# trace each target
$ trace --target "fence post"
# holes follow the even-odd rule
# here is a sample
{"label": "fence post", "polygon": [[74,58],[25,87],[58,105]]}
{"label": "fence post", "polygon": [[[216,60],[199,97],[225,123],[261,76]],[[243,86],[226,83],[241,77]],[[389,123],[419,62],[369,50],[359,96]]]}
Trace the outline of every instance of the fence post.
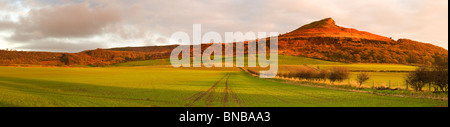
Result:
{"label": "fence post", "polygon": [[376,88],[375,87],[375,83],[373,79],[373,84],[372,89]]}
{"label": "fence post", "polygon": [[388,87],[390,90],[391,83],[390,79],[389,81],[389,85]]}
{"label": "fence post", "polygon": [[408,83],[406,83],[406,90],[409,90],[408,85]]}
{"label": "fence post", "polygon": [[429,91],[432,92],[431,87],[431,83],[429,83]]}
{"label": "fence post", "polygon": [[348,83],[349,87],[351,87],[350,80],[351,79],[348,79]]}

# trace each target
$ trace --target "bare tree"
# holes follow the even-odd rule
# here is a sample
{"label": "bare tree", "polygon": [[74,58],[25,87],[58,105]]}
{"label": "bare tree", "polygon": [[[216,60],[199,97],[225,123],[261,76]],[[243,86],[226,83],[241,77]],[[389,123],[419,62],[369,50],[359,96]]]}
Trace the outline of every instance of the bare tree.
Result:
{"label": "bare tree", "polygon": [[364,82],[365,82],[371,78],[369,77],[368,73],[364,72],[362,72],[357,75],[357,80],[359,84],[360,88],[361,86]]}
{"label": "bare tree", "polygon": [[442,59],[436,59],[435,65],[431,68],[431,72],[430,77],[431,83],[434,84],[435,91],[448,92],[448,58],[444,58]]}
{"label": "bare tree", "polygon": [[414,71],[409,73],[407,77],[406,82],[407,83],[413,88],[416,90],[414,91],[422,91],[423,87],[428,83],[430,82],[429,77],[431,77],[429,72],[430,72],[428,68],[424,67],[420,67]]}

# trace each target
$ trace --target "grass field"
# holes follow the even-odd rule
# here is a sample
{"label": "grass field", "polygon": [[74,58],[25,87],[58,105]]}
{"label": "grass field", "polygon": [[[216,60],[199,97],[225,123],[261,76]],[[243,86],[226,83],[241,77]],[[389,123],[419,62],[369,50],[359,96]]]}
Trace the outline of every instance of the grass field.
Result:
{"label": "grass field", "polygon": [[[416,69],[417,68],[413,66],[399,65],[389,65],[367,64],[363,64],[366,66],[362,66],[362,64],[345,64],[335,65],[329,64],[331,65],[319,65],[320,70],[321,69],[330,69],[333,67],[345,67],[351,70],[357,72],[351,72],[349,81],[347,80],[343,82],[347,83],[349,82],[355,85],[357,85],[356,78],[359,73],[361,73],[357,71],[364,70],[371,70],[376,72],[366,72],[369,74],[370,78],[367,82],[362,85],[364,86],[368,86],[372,87],[375,82],[375,86],[389,86],[389,83],[391,83],[391,87],[394,88],[399,87],[404,89],[406,88],[406,84],[405,79],[408,73],[409,72],[385,72],[387,71],[412,71]],[[299,68],[311,67],[312,68],[317,68],[317,66],[313,65],[280,65],[279,68],[279,72],[285,72],[294,71]],[[383,66],[385,67],[380,67]],[[257,70],[259,69],[254,69]],[[424,88],[427,89],[429,88]]]}
{"label": "grass field", "polygon": [[[393,88],[399,88],[406,89],[406,84],[405,79],[408,73],[394,72],[368,72],[370,79],[365,83],[362,85],[365,86],[372,87],[375,82],[375,86],[383,86],[388,87],[390,82],[390,87]],[[355,72],[351,72],[350,79],[353,81],[351,82],[357,85],[356,78],[359,73]]]}
{"label": "grass field", "polygon": [[[397,88],[397,87],[405,89],[406,88],[405,79],[409,71],[414,71],[418,66],[413,66],[394,64],[351,64],[327,61],[295,56],[289,56],[279,55],[279,72],[285,72],[294,71],[299,68],[310,67],[308,68],[323,69],[330,69],[333,67],[343,67],[347,68],[352,71],[350,75],[350,81],[343,81],[347,84],[349,82],[357,86],[356,77],[359,71],[374,71],[372,72],[368,72],[370,77],[369,81],[363,84],[363,86],[367,86],[372,87],[375,83],[375,86],[389,86],[389,82],[392,88]],[[261,68],[257,68],[254,70],[258,70]],[[388,72],[392,70],[394,72]],[[428,89],[427,87],[423,89]]]}
{"label": "grass field", "polygon": [[[361,73],[357,71],[375,71],[373,72],[366,72],[369,74],[370,78],[367,82],[362,85],[365,86],[371,87],[375,85],[376,86],[384,86],[388,87],[390,83],[390,88],[399,88],[406,89],[406,84],[405,79],[408,75],[408,71],[413,71],[418,67],[414,66],[403,65],[391,64],[350,64],[332,65],[328,64],[326,65],[322,64],[320,65],[307,65],[309,66],[317,68],[317,67],[323,69],[329,69],[333,67],[343,67],[347,68],[352,71],[354,71],[350,73],[350,83],[357,85],[356,78],[359,73]],[[389,71],[393,71],[394,72],[389,72]],[[425,88],[423,89],[427,89],[429,88]]]}
{"label": "grass field", "polygon": [[[345,65],[344,63],[334,62],[327,61],[314,59],[310,58],[303,57],[291,56],[279,55],[278,61],[279,65],[303,65],[307,64],[316,65]],[[111,67],[126,67],[145,66],[149,66],[166,65],[170,65],[170,59],[158,59],[154,60],[138,61],[122,63],[111,65]],[[248,56],[243,57],[245,61],[245,65],[249,65],[247,64],[248,58]],[[225,61],[225,58],[222,58],[223,61]],[[233,60],[236,61],[235,57]],[[256,58],[256,62],[257,60],[259,58]]]}
{"label": "grass field", "polygon": [[166,65],[170,65],[170,59],[157,59],[155,60],[138,61],[137,61],[122,63],[117,64],[113,65],[110,66],[112,67],[127,67],[144,66],[149,66]]}
{"label": "grass field", "polygon": [[337,62],[333,62],[321,60],[314,59],[310,58],[295,56],[293,56],[279,55],[278,61],[280,66],[281,65],[315,65],[319,64],[322,65],[344,65],[344,63]]}
{"label": "grass field", "polygon": [[393,64],[338,64],[340,65],[334,64],[311,64],[308,66],[314,67],[318,67],[322,69],[329,69],[336,66],[349,68],[349,70],[358,71],[413,71],[418,67],[414,66],[403,65]]}
{"label": "grass field", "polygon": [[18,106],[22,107],[43,106],[67,106],[71,107],[98,106],[118,107],[122,106],[131,107],[157,107],[161,106],[178,107],[190,106],[197,107],[202,107],[206,106],[217,107],[229,106],[234,107],[264,107],[268,106],[283,107],[356,107],[419,107],[448,106],[448,101],[375,95],[364,93],[341,91],[337,90],[302,86],[269,81],[253,77],[241,71],[232,70],[228,71],[174,68],[166,67],[116,67],[94,68],[72,68],[10,67],[0,67],[0,106]]}

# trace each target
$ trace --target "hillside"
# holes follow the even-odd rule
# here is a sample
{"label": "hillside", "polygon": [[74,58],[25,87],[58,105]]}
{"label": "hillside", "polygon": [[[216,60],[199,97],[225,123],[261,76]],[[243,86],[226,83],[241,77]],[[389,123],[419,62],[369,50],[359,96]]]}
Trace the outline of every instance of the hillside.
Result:
{"label": "hillside", "polygon": [[[279,53],[283,55],[294,56],[300,56],[324,60],[330,61],[350,63],[384,63],[397,64],[430,65],[448,59],[448,50],[441,47],[408,39],[404,39],[394,40],[390,38],[351,28],[346,28],[336,25],[336,22],[331,18],[327,18],[303,26],[291,32],[279,36]],[[171,46],[167,46],[162,49],[158,49],[158,46],[151,46],[147,47],[138,47],[116,48],[109,50],[122,51],[135,51],[154,52],[156,48],[158,52],[169,52],[175,47]],[[246,46],[249,43],[257,43],[254,41],[247,42],[244,42]],[[203,45],[202,50],[206,49],[209,45]]]}
{"label": "hillside", "polygon": [[[439,63],[448,59],[448,50],[431,44],[419,42],[408,39],[402,39],[396,40],[367,32],[350,28],[346,28],[336,25],[336,22],[331,18],[327,18],[303,26],[291,32],[279,36],[279,54],[289,56],[300,56],[329,61],[351,63],[381,63],[423,65],[430,65],[435,63]],[[101,66],[127,62],[157,59],[169,57],[171,52],[178,45],[170,45],[168,46],[125,47],[121,48],[101,49],[86,51],[78,53],[59,53],[37,52],[25,52],[0,50],[0,65],[31,64],[59,66],[66,65],[90,65]],[[255,41],[239,42],[233,44],[243,44],[247,47],[248,43],[258,43]],[[202,44],[202,51],[211,45],[209,44]],[[247,54],[247,48],[243,51]]]}
{"label": "hillside", "polygon": [[448,50],[434,45],[415,41],[407,39],[400,39],[396,41],[389,38],[363,31],[359,31],[355,29],[345,28],[336,25],[334,20],[330,18],[322,20],[303,26],[298,29],[279,37],[279,50],[280,54],[296,56],[302,56],[325,60],[352,63],[383,63],[406,64],[430,64],[442,61],[448,58]]}
{"label": "hillside", "polygon": [[363,39],[372,40],[385,41],[390,42],[395,40],[392,40],[392,39],[378,35],[373,34],[368,32],[360,31],[350,28],[346,28],[338,26],[335,21],[331,18],[327,18],[322,20],[313,22],[309,24],[303,26],[293,31],[288,33],[281,36],[279,37],[284,38],[302,38],[323,37],[329,37],[348,38]]}
{"label": "hillside", "polygon": [[55,66],[63,66],[82,65],[99,66],[103,66],[115,64],[120,63],[124,63],[132,61],[138,61],[162,58],[161,54],[148,52],[122,51],[115,51],[100,49],[86,51],[78,53],[62,53],[40,52],[18,51],[12,51],[0,50],[0,66],[17,65],[32,65]]}

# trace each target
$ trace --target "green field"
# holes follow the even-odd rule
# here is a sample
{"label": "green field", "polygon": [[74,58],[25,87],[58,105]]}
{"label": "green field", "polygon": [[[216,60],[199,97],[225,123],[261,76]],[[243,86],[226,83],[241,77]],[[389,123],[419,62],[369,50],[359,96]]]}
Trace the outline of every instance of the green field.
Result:
{"label": "green field", "polygon": [[[372,87],[375,83],[375,86],[386,86],[386,87],[390,85],[393,88],[399,88],[406,89],[406,85],[405,78],[407,77],[408,73],[408,72],[405,71],[413,71],[418,67],[413,66],[401,65],[394,65],[372,64],[345,64],[335,65],[329,64],[331,65],[307,65],[308,66],[302,65],[280,65],[279,68],[279,72],[288,72],[294,70],[294,71],[298,68],[306,67],[317,68],[317,66],[321,69],[330,69],[333,67],[345,67],[352,71],[355,71],[350,73],[350,79],[343,82],[347,83],[349,82],[354,85],[357,85],[356,78],[359,73],[361,73],[357,71],[364,70],[362,71],[366,70],[376,71],[374,72],[366,72],[369,74],[370,78],[367,82],[362,85]],[[385,72],[387,71],[404,71],[406,72]]]}
{"label": "green field", "polygon": [[322,65],[344,65],[344,63],[337,62],[333,62],[321,60],[314,59],[310,58],[295,56],[293,56],[279,55],[278,61],[279,63],[279,65],[313,65],[321,64]]}
{"label": "green field", "polygon": [[283,107],[395,107],[419,107],[448,106],[448,101],[375,95],[364,93],[342,91],[338,90],[303,86],[270,81],[253,77],[241,71],[202,70],[164,67],[115,67],[93,68],[52,68],[30,67],[0,67],[0,106],[39,107],[56,106],[71,107],[98,106],[119,107],[123,106],[130,107],[182,107],[186,106],[201,107],[209,106],[214,107],[264,107],[268,106]]}
{"label": "green field", "polygon": [[[383,86],[388,87],[390,82],[390,87],[393,88],[397,88],[406,89],[406,84],[405,79],[408,73],[392,72],[368,72],[368,73],[370,77],[369,81],[365,82],[362,86],[371,87],[375,84],[375,86]],[[356,85],[357,85],[356,78],[359,73],[355,72],[351,72],[350,78],[353,84]],[[428,88],[423,88],[426,89]]]}
{"label": "green field", "polygon": [[[367,87],[378,86],[384,86],[388,87],[390,82],[391,88],[399,88],[406,89],[405,79],[409,71],[414,71],[418,66],[413,66],[394,64],[350,64],[337,62],[333,62],[303,57],[292,56],[288,56],[280,55],[279,58],[279,72],[289,72],[294,71],[300,68],[305,68],[305,67],[317,69],[330,69],[333,67],[343,67],[347,68],[352,71],[349,80],[344,81],[343,83],[350,83],[353,85],[358,85],[356,81],[356,77],[359,71],[369,71],[370,80],[362,85]],[[258,68],[249,68],[255,70],[266,70],[268,69]],[[427,87],[423,89],[428,89]]]}
{"label": "green field", "polygon": [[[310,58],[303,57],[291,56],[279,55],[278,60],[279,65],[306,65],[304,64],[310,65],[308,64],[315,65],[345,65],[344,63],[334,62],[327,61],[314,59]],[[156,60],[136,61],[123,63],[119,63],[114,65],[109,66],[111,67],[128,67],[145,66],[149,66],[166,65],[170,65],[170,59],[156,59]],[[248,56],[246,56],[244,57],[245,63],[244,65],[249,65],[247,64],[248,60]],[[221,59],[224,61],[225,61],[225,57]],[[236,57],[232,60],[236,61]],[[259,58],[256,58],[256,62],[258,59]]]}
{"label": "green field", "polygon": [[[352,71],[350,75],[350,81],[353,85],[357,85],[356,78],[358,73],[361,73],[357,71],[375,71],[373,72],[366,72],[369,74],[370,78],[367,82],[362,85],[367,87],[378,86],[382,86],[394,88],[399,88],[406,89],[406,84],[405,79],[408,75],[408,71],[413,71],[418,67],[414,66],[403,65],[391,64],[345,64],[337,65],[325,64],[321,64],[319,65],[309,65],[307,66],[318,67],[322,69],[329,69],[333,67],[343,67],[347,68]],[[393,71],[394,72],[389,72],[389,71]],[[424,88],[427,89],[429,88]]]}
{"label": "green field", "polygon": [[311,64],[308,66],[317,67],[318,67],[322,69],[330,69],[330,68],[338,66],[339,67],[345,67],[349,69],[349,70],[358,71],[413,71],[418,67],[414,66],[403,65],[393,64],[338,64],[340,65],[332,64]]}
{"label": "green field", "polygon": [[[171,68],[169,59],[156,59],[158,60],[139,61],[123,63],[100,68],[94,67],[66,68],[22,67],[0,67],[0,106],[39,107],[56,106],[67,107],[103,106],[114,107],[191,107],[264,107],[268,106],[283,107],[398,107],[417,107],[448,106],[448,101],[412,98],[406,98],[387,96],[381,96],[364,93],[340,91],[339,90],[302,86],[265,80],[253,77],[237,68]],[[391,81],[391,87],[404,87],[404,79],[407,72],[379,72],[383,71],[413,71],[415,66],[383,64],[350,64],[326,61],[302,57],[279,55],[279,72],[291,71],[303,67],[327,69],[337,66],[346,67],[353,71],[377,71],[369,73],[371,80],[362,86],[372,86],[375,81],[376,86],[383,85],[388,86]],[[350,80],[344,81],[354,83],[356,76],[359,72],[352,72]]]}
{"label": "green field", "polygon": [[[379,72],[382,71],[413,71],[418,67],[414,66],[391,64],[349,64],[337,62],[333,62],[303,57],[279,55],[279,60],[278,58],[279,66],[279,72],[288,72],[303,67],[307,67],[325,69],[330,69],[337,66],[341,67],[345,67],[353,71],[378,71],[376,72],[369,72],[371,79],[367,82],[363,84],[363,86],[370,87],[374,85],[377,86],[389,86],[389,82],[391,87],[395,88],[397,87],[405,89],[406,87],[405,82],[405,78],[408,72]],[[138,61],[132,62],[122,63],[111,66],[113,67],[128,67],[147,66],[166,65],[170,65],[170,59],[158,59],[156,60]],[[357,72],[352,72],[350,77],[350,81],[345,81],[356,85],[356,78]],[[235,71],[239,69],[224,68],[218,70],[230,70]],[[247,61],[248,57],[243,58]],[[210,69],[204,69],[205,70],[212,70]]]}
{"label": "green field", "polygon": [[111,65],[111,67],[129,67],[144,66],[148,66],[165,65],[170,65],[170,59],[157,59],[155,60],[138,61],[137,61],[122,63],[114,64],[116,65]]}

